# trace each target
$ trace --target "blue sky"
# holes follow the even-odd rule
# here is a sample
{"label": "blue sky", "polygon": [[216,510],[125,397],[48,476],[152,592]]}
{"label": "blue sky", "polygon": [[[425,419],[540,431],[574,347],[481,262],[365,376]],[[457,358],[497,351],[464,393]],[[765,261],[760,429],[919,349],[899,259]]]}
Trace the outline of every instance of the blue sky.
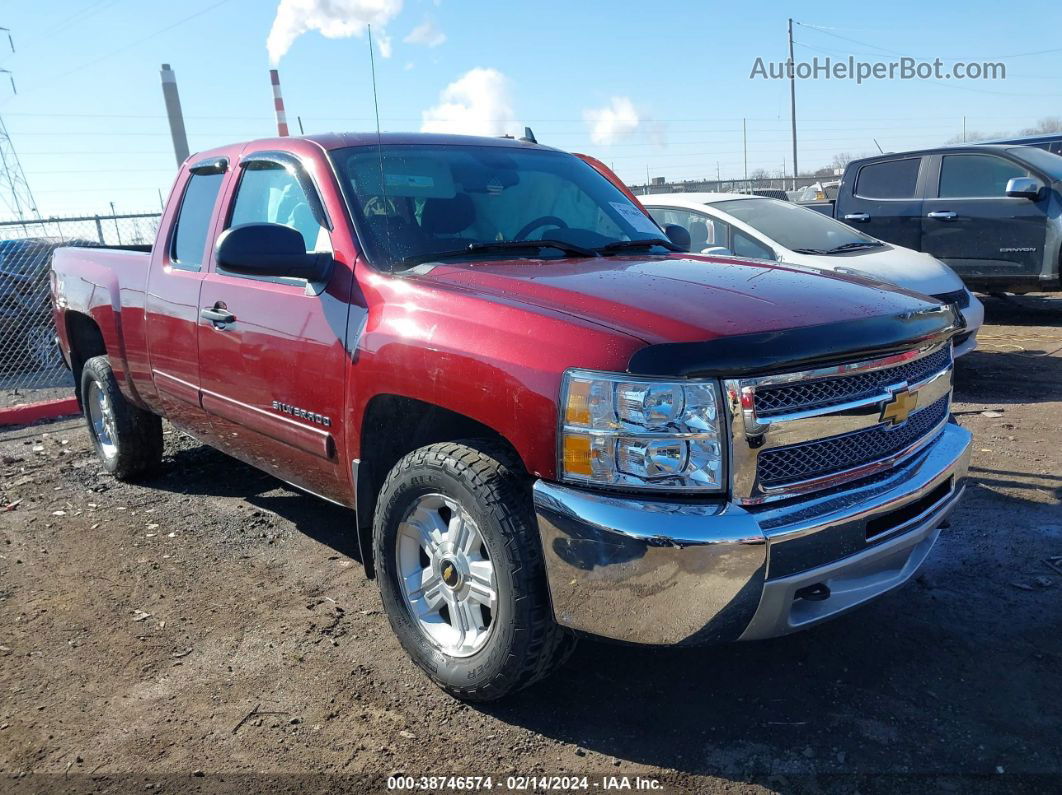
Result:
{"label": "blue sky", "polygon": [[359,33],[361,19],[373,19],[378,46],[377,73],[384,130],[439,128],[486,132],[532,126],[540,142],[601,157],[630,182],[644,182],[645,175],[684,178],[742,176],[742,118],[748,118],[748,171],[791,169],[788,82],[749,79],[754,59],[779,60],[786,56],[786,18],[794,14],[797,61],[826,56],[890,61],[896,53],[926,58],[1006,61],[1005,81],[798,81],[800,167],[825,166],[837,152],[875,152],[874,137],[887,151],[937,144],[967,129],[987,132],[1017,130],[1062,108],[1062,41],[1062,4],[992,3],[969,0],[958,14],[954,5],[919,2],[814,4],[686,2],[473,2],[465,0],[331,0],[353,11],[347,20],[313,18],[314,0],[291,0],[275,31],[278,3],[270,0],[190,0],[168,4],[116,0],[9,0],[0,11],[0,25],[12,29],[17,50],[13,55],[0,44],[0,67],[15,74],[17,96],[0,80],[0,109],[42,214],[100,212],[113,201],[121,212],[157,209],[176,172],[159,83],[159,64],[170,63],[176,72],[192,150],[275,133],[266,41],[274,29],[274,55],[291,40],[278,64],[291,127],[300,115],[307,132],[374,128],[366,39],[362,36],[327,38],[314,28],[291,39],[309,21],[331,34]]}

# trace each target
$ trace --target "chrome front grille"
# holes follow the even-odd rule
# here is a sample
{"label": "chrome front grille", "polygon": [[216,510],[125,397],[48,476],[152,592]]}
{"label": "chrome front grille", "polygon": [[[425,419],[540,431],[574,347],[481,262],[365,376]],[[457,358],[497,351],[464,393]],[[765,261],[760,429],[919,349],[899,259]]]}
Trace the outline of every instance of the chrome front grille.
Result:
{"label": "chrome front grille", "polygon": [[807,493],[878,472],[923,448],[939,435],[950,413],[952,348],[950,341],[876,359],[787,374],[724,381],[731,421],[732,489],[736,502],[753,505]]}
{"label": "chrome front grille", "polygon": [[757,417],[762,418],[832,406],[861,399],[879,393],[885,387],[905,381],[910,384],[915,384],[948,366],[951,361],[951,347],[945,347],[925,357],[891,367],[839,377],[762,387],[755,391],[755,408]]}
{"label": "chrome front grille", "polygon": [[931,296],[942,303],[955,305],[960,310],[968,308],[970,304],[970,300],[971,296],[968,290],[964,288],[959,290],[938,294]]}
{"label": "chrome front grille", "polygon": [[896,427],[879,424],[863,430],[826,438],[818,441],[773,449],[761,454],[758,460],[759,479],[763,486],[770,488],[798,482],[846,470],[895,455],[914,444],[943,423],[948,418],[949,396],[945,395],[929,406],[912,413],[907,421]]}

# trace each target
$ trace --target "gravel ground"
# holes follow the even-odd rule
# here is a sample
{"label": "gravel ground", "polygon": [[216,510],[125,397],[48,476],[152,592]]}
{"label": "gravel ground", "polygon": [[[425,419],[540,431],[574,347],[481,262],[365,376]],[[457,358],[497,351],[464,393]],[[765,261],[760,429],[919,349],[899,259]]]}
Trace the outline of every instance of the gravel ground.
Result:
{"label": "gravel ground", "polygon": [[1049,558],[1062,555],[1062,299],[1029,298],[990,300],[981,349],[958,364],[956,413],[975,434],[974,467],[966,498],[917,580],[860,611],[808,632],[767,642],[690,650],[654,650],[583,641],[568,665],[545,683],[498,705],[464,706],[435,689],[406,658],[382,615],[375,585],[364,578],[350,531],[351,515],[170,431],[163,474],[144,485],[122,485],[101,474],[78,421],[6,431],[0,443],[0,791],[384,790],[386,774],[486,776],[588,774],[590,789],[600,789],[606,776],[651,777],[667,791],[1046,790],[1062,772],[1062,565],[1052,569]]}

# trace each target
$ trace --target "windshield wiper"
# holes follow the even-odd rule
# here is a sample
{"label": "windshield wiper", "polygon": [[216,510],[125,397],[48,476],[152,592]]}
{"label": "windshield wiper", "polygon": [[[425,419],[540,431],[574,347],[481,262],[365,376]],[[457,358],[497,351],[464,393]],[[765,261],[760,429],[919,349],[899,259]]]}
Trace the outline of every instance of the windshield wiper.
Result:
{"label": "windshield wiper", "polygon": [[453,258],[497,251],[508,251],[529,250],[538,251],[544,248],[556,249],[570,256],[585,257],[595,257],[599,256],[595,250],[569,243],[555,240],[545,239],[541,240],[473,242],[461,248],[439,252],[420,254],[407,257],[402,260],[403,264],[411,265],[438,260]]}
{"label": "windshield wiper", "polygon": [[792,250],[796,253],[806,254],[813,255],[823,255],[831,252],[821,249],[809,248],[796,248]]}
{"label": "windshield wiper", "polygon": [[864,242],[853,242],[840,245],[822,252],[826,254],[831,254],[863,249],[870,248],[877,248],[882,246],[882,243],[874,241],[868,241]]}
{"label": "windshield wiper", "polygon": [[625,250],[639,248],[648,248],[656,246],[664,247],[670,251],[679,252],[684,251],[669,240],[659,238],[640,240],[617,241],[610,243],[594,250],[603,254],[613,253]]}

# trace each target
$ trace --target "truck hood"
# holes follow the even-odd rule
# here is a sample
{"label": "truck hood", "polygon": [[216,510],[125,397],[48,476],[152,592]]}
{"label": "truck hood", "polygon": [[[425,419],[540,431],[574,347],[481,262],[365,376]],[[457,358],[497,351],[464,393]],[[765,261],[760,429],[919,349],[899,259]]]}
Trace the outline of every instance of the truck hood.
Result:
{"label": "truck hood", "polygon": [[611,257],[598,259],[520,260],[486,263],[435,264],[423,267],[413,278],[453,286],[576,316],[622,332],[651,344],[702,341],[726,337],[833,324],[922,311],[932,306],[916,293],[854,276],[822,273],[805,267],[725,258],[678,255],[670,257]]}
{"label": "truck hood", "polygon": [[786,251],[784,261],[834,271],[846,272],[851,271],[928,295],[938,295],[963,289],[963,282],[952,269],[929,254],[890,244],[879,248],[860,250],[833,255],[814,255]]}

